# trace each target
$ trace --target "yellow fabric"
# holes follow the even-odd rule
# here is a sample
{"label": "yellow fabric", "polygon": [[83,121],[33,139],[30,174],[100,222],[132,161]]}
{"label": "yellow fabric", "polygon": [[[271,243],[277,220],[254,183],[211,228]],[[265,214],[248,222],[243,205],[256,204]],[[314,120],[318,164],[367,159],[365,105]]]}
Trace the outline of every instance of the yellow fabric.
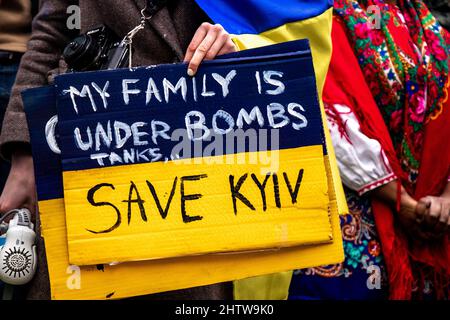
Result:
{"label": "yellow fabric", "polygon": [[256,277],[252,277],[234,282],[234,299],[239,300],[286,300],[288,296],[288,291],[292,276],[292,271],[289,271]]}
{"label": "yellow fabric", "polygon": [[[348,214],[348,209],[337,165],[335,154],[327,124],[325,111],[323,106],[322,95],[324,85],[332,53],[332,43],[331,38],[332,16],[333,9],[331,8],[319,16],[313,18],[297,22],[290,23],[262,33],[257,35],[247,34],[233,36],[233,40],[240,50],[249,49],[294,40],[307,38],[310,42],[316,78],[317,87],[321,109],[328,153],[326,160],[330,201],[336,200],[336,207],[330,214]],[[251,299],[257,296],[263,296],[269,299],[286,299],[292,272],[279,277],[280,281],[280,289],[274,285],[274,279],[277,279],[277,275],[270,275],[235,281],[235,299]],[[281,293],[282,288],[287,291]],[[339,234],[340,230],[334,230]],[[258,291],[263,293],[254,293]]]}

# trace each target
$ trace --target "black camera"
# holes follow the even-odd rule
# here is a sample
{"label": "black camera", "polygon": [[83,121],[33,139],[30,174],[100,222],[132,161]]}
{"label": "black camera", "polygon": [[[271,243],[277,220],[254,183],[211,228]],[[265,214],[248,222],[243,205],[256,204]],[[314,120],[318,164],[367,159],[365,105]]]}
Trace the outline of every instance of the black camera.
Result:
{"label": "black camera", "polygon": [[106,26],[102,25],[79,36],[70,42],[63,51],[63,58],[68,66],[69,72],[73,71],[82,72],[80,71],[108,70],[122,68],[126,67],[128,63],[129,53],[129,47]]}

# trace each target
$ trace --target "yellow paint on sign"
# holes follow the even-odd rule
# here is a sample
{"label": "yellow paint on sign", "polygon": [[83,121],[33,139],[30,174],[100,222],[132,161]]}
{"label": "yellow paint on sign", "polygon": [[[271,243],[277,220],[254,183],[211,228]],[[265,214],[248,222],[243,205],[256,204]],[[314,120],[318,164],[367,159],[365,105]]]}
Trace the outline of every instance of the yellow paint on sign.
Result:
{"label": "yellow paint on sign", "polygon": [[[64,172],[65,198],[70,263],[80,265],[167,258],[219,252],[241,251],[323,243],[332,240],[329,213],[328,188],[322,146],[306,147],[267,152],[265,157],[270,160],[270,165],[262,165],[259,157],[262,153],[251,153],[196,159],[192,159],[85,170]],[[237,156],[245,157],[239,162]]]}
{"label": "yellow paint on sign", "polygon": [[[99,270],[94,266],[83,266],[79,268],[69,264],[69,260],[67,244],[65,215],[63,198],[39,202],[42,235],[45,241],[47,261],[49,271],[52,299],[117,299],[216,283],[245,278],[252,276],[342,262],[344,258],[342,245],[342,241],[334,241],[330,243],[311,246],[302,246],[250,253],[216,254],[168,259],[124,263],[112,266],[105,265],[103,270]],[[333,239],[341,239],[339,223],[336,207],[336,199],[331,199],[331,218],[333,235]]]}

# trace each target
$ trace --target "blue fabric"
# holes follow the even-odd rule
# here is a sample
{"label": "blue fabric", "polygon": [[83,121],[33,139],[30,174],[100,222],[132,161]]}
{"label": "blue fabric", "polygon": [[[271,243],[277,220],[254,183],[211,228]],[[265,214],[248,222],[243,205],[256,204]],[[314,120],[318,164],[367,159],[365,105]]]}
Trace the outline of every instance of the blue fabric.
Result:
{"label": "blue fabric", "polygon": [[195,0],[198,4],[215,23],[220,23],[229,33],[236,34],[257,34],[283,25],[287,23],[308,19],[319,15],[333,6],[333,1],[329,0],[256,0]]}
{"label": "blue fabric", "polygon": [[387,277],[384,262],[372,212],[370,200],[368,197],[360,196],[346,188],[346,196],[350,211],[349,215],[341,216],[341,228],[344,242],[345,262],[340,264],[300,270],[295,271],[290,285],[289,300],[382,300],[388,298]]}
{"label": "blue fabric", "polygon": [[354,270],[350,277],[341,276],[331,277],[330,278],[315,274],[316,275],[294,275],[294,280],[291,284],[289,296],[289,300],[386,300],[388,297],[388,292],[386,288],[376,289],[368,289],[366,284],[369,274],[361,268]]}

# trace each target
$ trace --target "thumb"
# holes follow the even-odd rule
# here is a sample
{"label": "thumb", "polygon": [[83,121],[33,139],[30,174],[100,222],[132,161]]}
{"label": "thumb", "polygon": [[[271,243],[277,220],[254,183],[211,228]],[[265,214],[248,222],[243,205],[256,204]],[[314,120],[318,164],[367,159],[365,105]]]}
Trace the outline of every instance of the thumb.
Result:
{"label": "thumb", "polygon": [[422,198],[418,201],[415,212],[416,214],[416,218],[419,223],[423,221],[431,205],[431,198],[429,197],[425,197],[423,198]]}

